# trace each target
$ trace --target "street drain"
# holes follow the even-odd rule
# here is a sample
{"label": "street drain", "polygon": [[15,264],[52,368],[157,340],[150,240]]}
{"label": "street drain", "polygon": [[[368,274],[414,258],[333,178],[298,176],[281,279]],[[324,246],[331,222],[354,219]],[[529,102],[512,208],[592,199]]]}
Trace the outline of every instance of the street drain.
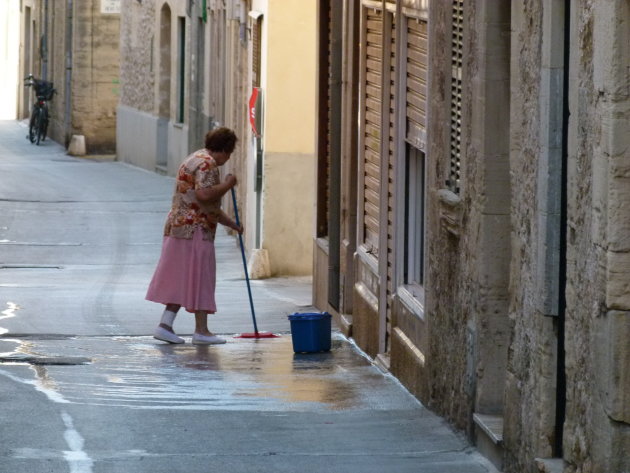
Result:
{"label": "street drain", "polygon": [[17,354],[12,354],[4,356],[0,355],[0,364],[14,364],[18,363],[35,365],[58,366],[72,366],[89,364],[92,360],[90,358],[80,357],[52,357]]}
{"label": "street drain", "polygon": [[1,264],[0,269],[60,269],[64,267],[55,265],[31,264]]}

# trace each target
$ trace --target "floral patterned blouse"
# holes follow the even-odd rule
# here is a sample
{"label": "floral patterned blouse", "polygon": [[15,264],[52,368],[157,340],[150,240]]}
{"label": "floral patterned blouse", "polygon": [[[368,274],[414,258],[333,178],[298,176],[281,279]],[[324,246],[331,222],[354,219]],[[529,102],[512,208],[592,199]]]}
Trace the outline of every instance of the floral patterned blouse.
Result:
{"label": "floral patterned blouse", "polygon": [[220,175],[217,163],[206,148],[193,153],[186,158],[180,167],[177,175],[171,210],[168,215],[164,230],[164,236],[187,239],[192,239],[194,233],[197,228],[202,230],[204,240],[214,241],[220,210],[220,202],[212,203],[200,203],[196,197],[194,190],[213,186],[220,183]]}

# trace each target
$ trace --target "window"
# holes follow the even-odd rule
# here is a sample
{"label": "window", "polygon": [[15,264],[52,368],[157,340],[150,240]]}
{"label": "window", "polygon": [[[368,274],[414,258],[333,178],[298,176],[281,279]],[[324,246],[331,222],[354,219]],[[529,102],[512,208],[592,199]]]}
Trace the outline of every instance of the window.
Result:
{"label": "window", "polygon": [[160,15],[159,63],[159,93],[158,98],[159,116],[170,120],[171,81],[171,11],[168,5],[165,3],[161,10]]}
{"label": "window", "polygon": [[185,59],[186,33],[185,17],[179,17],[178,20],[178,97],[177,120],[178,123],[183,123],[185,116]]}
{"label": "window", "polygon": [[404,223],[405,221],[404,236],[404,282],[415,297],[422,295],[422,287],[424,283],[425,214],[425,156],[423,152],[407,143],[405,162],[405,193],[406,197]]}

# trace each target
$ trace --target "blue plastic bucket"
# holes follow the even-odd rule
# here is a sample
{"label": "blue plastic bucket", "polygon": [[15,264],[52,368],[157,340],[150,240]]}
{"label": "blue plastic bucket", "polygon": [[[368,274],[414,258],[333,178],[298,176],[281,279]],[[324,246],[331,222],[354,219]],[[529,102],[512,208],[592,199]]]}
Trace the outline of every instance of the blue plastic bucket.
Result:
{"label": "blue plastic bucket", "polygon": [[321,313],[295,313],[288,316],[290,322],[291,328],[293,347],[295,353],[303,353],[329,351],[331,347],[331,315],[325,311]]}

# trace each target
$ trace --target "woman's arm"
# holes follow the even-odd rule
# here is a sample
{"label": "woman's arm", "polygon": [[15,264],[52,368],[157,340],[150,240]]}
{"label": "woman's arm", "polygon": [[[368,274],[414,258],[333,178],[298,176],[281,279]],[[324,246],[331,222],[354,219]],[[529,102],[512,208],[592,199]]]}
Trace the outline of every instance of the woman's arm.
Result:
{"label": "woman's arm", "polygon": [[235,176],[231,174],[227,174],[223,182],[210,187],[207,187],[195,190],[195,195],[198,201],[202,203],[212,203],[220,201],[223,195],[236,185],[237,181]]}
{"label": "woman's arm", "polygon": [[219,212],[218,222],[223,225],[236,231],[237,232],[242,234],[244,229],[243,229],[242,225],[237,225],[235,221],[230,218],[223,210],[220,210]]}

